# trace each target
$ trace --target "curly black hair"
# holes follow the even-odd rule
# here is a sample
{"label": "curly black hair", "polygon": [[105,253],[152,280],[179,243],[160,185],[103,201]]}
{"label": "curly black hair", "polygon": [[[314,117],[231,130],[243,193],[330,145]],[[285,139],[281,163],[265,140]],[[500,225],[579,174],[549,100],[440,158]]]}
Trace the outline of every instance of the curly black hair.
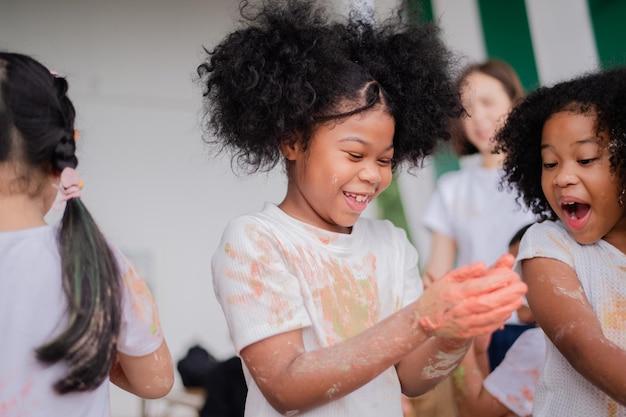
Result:
{"label": "curly black hair", "polygon": [[239,3],[243,26],[229,34],[212,50],[205,49],[207,56],[197,70],[203,89],[205,117],[203,125],[208,134],[204,140],[222,150],[233,151],[233,157],[239,168],[247,167],[249,172],[269,171],[281,161],[280,144],[297,140],[306,149],[316,127],[320,124],[365,110],[379,103],[384,105],[395,120],[393,167],[405,162],[412,167],[419,166],[425,157],[433,152],[439,139],[450,139],[449,123],[461,114],[459,98],[452,79],[454,56],[439,38],[439,28],[431,23],[421,23],[416,19],[403,17],[401,10],[379,24],[374,21],[373,14],[351,12],[345,19],[331,20],[328,10],[320,1],[300,0],[266,0],[257,8],[245,1]]}
{"label": "curly black hair", "polygon": [[522,199],[529,208],[543,219],[557,220],[557,215],[550,207],[541,187],[542,161],[541,156],[541,141],[544,124],[556,113],[563,111],[593,116],[596,120],[595,131],[598,136],[603,134],[606,139],[605,144],[610,153],[610,168],[621,180],[621,189],[626,189],[626,170],[624,166],[626,159],[626,67],[618,67],[602,71],[586,73],[570,80],[558,83],[551,87],[541,87],[528,95],[525,100],[511,112],[505,124],[495,137],[498,150],[506,154],[502,184],[512,189],[517,189],[518,199]]}

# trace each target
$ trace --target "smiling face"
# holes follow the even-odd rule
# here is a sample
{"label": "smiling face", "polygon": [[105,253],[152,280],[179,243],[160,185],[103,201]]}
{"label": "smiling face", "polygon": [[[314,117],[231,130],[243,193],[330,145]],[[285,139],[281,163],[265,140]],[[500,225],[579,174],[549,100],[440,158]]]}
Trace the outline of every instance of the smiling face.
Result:
{"label": "smiling face", "polygon": [[551,207],[577,242],[583,244],[593,243],[600,239],[613,243],[619,230],[623,233],[625,226],[625,209],[619,201],[619,180],[610,169],[609,152],[606,147],[607,139],[596,135],[595,116],[564,111],[555,114],[544,124],[541,143],[542,155],[542,190]]}
{"label": "smiling face", "polygon": [[501,82],[492,76],[477,71],[468,75],[461,89],[462,104],[468,115],[462,119],[465,134],[470,143],[476,147],[482,156],[489,156],[494,147],[492,139],[497,129],[501,126],[512,107],[512,101]]}
{"label": "smiling face", "polygon": [[348,233],[359,217],[376,196],[389,186],[392,177],[391,162],[393,155],[393,139],[395,127],[394,119],[382,106],[378,105],[373,108],[336,121],[327,122],[318,126],[307,149],[303,150],[299,143],[283,146],[282,151],[290,165],[288,190],[285,199],[280,205],[281,209],[293,217],[310,224],[332,232]]}

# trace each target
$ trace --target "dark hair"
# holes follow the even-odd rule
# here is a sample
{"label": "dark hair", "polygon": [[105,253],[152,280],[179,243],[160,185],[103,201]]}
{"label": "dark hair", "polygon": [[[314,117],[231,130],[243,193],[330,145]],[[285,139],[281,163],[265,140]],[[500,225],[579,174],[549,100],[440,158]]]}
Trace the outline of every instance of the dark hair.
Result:
{"label": "dark hair", "polygon": [[[62,267],[62,280],[68,303],[68,324],[60,334],[36,350],[37,358],[44,363],[53,363],[63,360],[68,368],[68,374],[54,385],[58,393],[96,389],[107,377],[115,355],[115,346],[121,318],[121,282],[119,269],[112,252],[89,212],[78,197],[67,201],[58,233],[58,238]],[[0,52],[0,163],[9,163],[19,168],[18,192],[41,192],[48,184],[41,180],[41,174],[60,173],[65,167],[76,168],[78,161],[75,154],[74,127],[75,109],[67,94],[68,85],[65,79],[51,74],[44,66],[29,56],[14,53]]]}
{"label": "dark hair", "polygon": [[571,80],[562,82],[550,87],[542,87],[529,94],[524,101],[511,112],[504,126],[496,135],[497,149],[507,155],[503,167],[505,171],[502,183],[518,190],[518,195],[533,212],[540,215],[542,219],[557,219],[542,191],[541,182],[542,167],[541,144],[543,126],[554,114],[563,111],[593,116],[596,121],[595,131],[597,135],[603,134],[608,137],[606,145],[610,153],[610,167],[620,177],[621,189],[626,188],[626,171],[623,166],[626,159],[626,67],[585,74]]}
{"label": "dark hair", "polygon": [[439,38],[439,29],[431,23],[417,24],[417,18],[406,24],[400,12],[377,25],[371,16],[351,12],[344,22],[330,20],[325,6],[320,1],[296,0],[265,0],[260,8],[255,8],[246,1],[239,3],[244,26],[230,33],[213,50],[206,50],[207,58],[197,69],[204,92],[206,142],[224,150],[233,151],[233,157],[239,168],[247,167],[250,172],[271,170],[282,158],[279,147],[283,142],[298,141],[306,148],[316,127],[321,123],[347,116],[378,105],[383,105],[395,120],[393,167],[405,162],[413,166],[419,165],[425,156],[433,152],[438,139],[449,139],[449,122],[460,115],[460,103],[451,76],[452,55]]}
{"label": "dark hair", "polygon": [[521,241],[522,238],[526,232],[534,223],[535,222],[532,222],[520,228],[511,238],[508,244],[509,248],[510,247]]}
{"label": "dark hair", "polygon": [[[498,59],[490,59],[481,63],[477,63],[469,65],[461,72],[457,79],[456,85],[459,92],[467,81],[468,76],[475,73],[481,73],[491,77],[499,81],[514,106],[523,99],[525,92],[518,75],[512,66],[506,62]],[[457,155],[462,156],[478,153],[478,149],[469,141],[462,126],[461,119],[454,120],[452,139],[452,143],[453,149]],[[469,117],[466,112],[462,117]]]}

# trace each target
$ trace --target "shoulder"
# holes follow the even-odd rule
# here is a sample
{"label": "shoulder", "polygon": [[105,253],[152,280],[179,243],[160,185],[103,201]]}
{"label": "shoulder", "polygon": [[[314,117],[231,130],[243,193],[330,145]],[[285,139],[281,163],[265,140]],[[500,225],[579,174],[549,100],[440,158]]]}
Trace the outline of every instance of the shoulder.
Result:
{"label": "shoulder", "polygon": [[437,187],[444,187],[451,186],[460,182],[466,179],[467,175],[467,169],[460,170],[450,171],[444,173],[438,178],[437,183]]}
{"label": "shoulder", "polygon": [[545,220],[534,224],[526,231],[522,239],[524,246],[532,246],[550,244],[569,245],[576,242],[574,240],[560,221]]}
{"label": "shoulder", "polygon": [[228,221],[224,230],[224,234],[241,233],[249,232],[252,233],[264,230],[271,230],[276,228],[276,226],[285,223],[274,213],[274,209],[279,210],[276,206],[266,206],[264,209],[260,211],[251,212],[239,215]]}
{"label": "shoulder", "polygon": [[552,258],[560,261],[570,266],[574,266],[576,257],[581,254],[581,246],[569,234],[561,222],[557,221],[546,220],[541,222],[533,224],[526,232],[521,240],[517,258],[517,262],[527,259],[534,258]]}

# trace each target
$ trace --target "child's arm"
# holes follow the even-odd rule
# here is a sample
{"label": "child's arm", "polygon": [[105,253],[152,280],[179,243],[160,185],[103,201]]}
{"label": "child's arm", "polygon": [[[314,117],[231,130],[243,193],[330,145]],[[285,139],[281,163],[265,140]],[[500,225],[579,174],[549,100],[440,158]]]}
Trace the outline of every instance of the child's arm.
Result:
{"label": "child's arm", "polygon": [[164,340],[160,347],[154,352],[145,356],[137,357],[130,356],[119,352],[110,373],[110,379],[112,383],[129,392],[143,398],[159,398],[168,394],[172,387],[174,380],[174,374],[172,360],[167,344]]}
{"label": "child's arm", "polygon": [[528,301],[538,323],[552,342],[575,369],[588,380],[620,404],[626,405],[626,352],[605,338],[600,323],[589,302],[574,270],[558,260],[547,258],[533,258],[522,261],[522,273],[529,287]]}
{"label": "child's arm", "polygon": [[[424,392],[449,374],[462,358],[473,335],[492,331],[499,327],[521,303],[525,286],[509,268],[501,268],[487,272],[484,266],[474,265],[453,272],[436,281],[417,301],[354,337],[329,347],[308,352],[304,349],[301,330],[290,331],[262,340],[244,348],[241,352],[241,356],[263,394],[276,410],[281,413],[305,410],[340,398],[361,387],[391,366],[396,364],[404,392],[413,395]],[[427,364],[437,375],[424,371]],[[449,340],[454,338],[467,340]]]}
{"label": "child's arm", "polygon": [[507,415],[511,411],[483,387],[483,384],[486,374],[480,363],[488,359],[486,349],[480,352],[476,350],[476,346],[473,344],[458,368],[455,371],[453,375],[453,384],[456,402],[460,417],[472,417],[476,416],[487,417],[497,417]]}

